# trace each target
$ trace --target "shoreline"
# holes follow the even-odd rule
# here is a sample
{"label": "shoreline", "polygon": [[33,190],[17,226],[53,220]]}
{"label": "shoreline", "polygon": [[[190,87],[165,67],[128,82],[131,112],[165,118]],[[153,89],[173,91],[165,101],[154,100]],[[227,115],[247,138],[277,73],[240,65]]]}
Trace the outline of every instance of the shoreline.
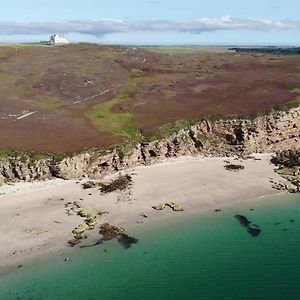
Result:
{"label": "shoreline", "polygon": [[[101,195],[98,188],[84,190],[81,185],[84,181],[70,181],[58,180],[35,183],[19,183],[12,186],[5,186],[0,188],[0,220],[3,233],[3,246],[0,252],[0,267],[10,267],[31,258],[59,250],[67,249],[67,241],[72,238],[72,230],[83,221],[79,216],[67,216],[64,205],[68,202],[79,201],[85,207],[92,208],[97,211],[109,211],[107,215],[98,216],[99,223],[93,231],[87,231],[89,239],[98,236],[99,224],[107,222],[111,224],[128,228],[156,222],[160,219],[165,220],[179,216],[188,216],[194,213],[206,212],[239,203],[249,202],[261,198],[285,193],[273,189],[270,178],[276,181],[283,180],[280,176],[274,172],[274,166],[269,163],[271,154],[254,154],[257,159],[249,159],[245,160],[225,157],[183,157],[168,159],[149,166],[141,166],[122,171],[121,174],[131,174],[133,179],[133,186],[128,190]],[[172,201],[180,203],[184,207],[184,212],[175,212],[168,208],[162,211],[156,211],[151,207],[165,201]],[[245,169],[237,172],[231,172],[224,169],[225,161],[244,165]],[[117,173],[103,178],[102,182],[107,182],[115,178]],[[147,218],[140,216],[142,212]]]}

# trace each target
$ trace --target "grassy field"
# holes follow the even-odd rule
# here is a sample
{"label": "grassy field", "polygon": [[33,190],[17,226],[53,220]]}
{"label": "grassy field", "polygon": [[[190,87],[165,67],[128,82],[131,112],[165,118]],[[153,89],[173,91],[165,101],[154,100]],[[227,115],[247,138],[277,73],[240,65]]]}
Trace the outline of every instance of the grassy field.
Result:
{"label": "grassy field", "polygon": [[86,114],[91,120],[95,126],[99,130],[108,132],[114,135],[118,135],[137,140],[139,139],[140,134],[134,123],[133,118],[133,114],[129,112],[119,113],[115,113],[112,111],[113,107],[122,104],[122,103],[133,99],[136,90],[145,80],[143,72],[139,70],[133,70],[133,71],[129,79],[123,86],[117,95],[112,99],[104,103],[94,106],[91,111]]}

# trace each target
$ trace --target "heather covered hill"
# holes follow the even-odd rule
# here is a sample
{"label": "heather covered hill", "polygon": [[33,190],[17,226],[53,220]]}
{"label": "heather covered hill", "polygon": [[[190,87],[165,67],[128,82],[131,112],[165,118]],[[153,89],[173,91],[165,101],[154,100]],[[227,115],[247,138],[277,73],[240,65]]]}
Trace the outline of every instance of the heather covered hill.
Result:
{"label": "heather covered hill", "polygon": [[164,48],[146,49],[130,47],[80,44],[56,47],[13,45],[0,47],[0,127],[1,131],[0,148],[7,149],[44,152],[69,153],[92,147],[107,147],[128,138],[140,140],[142,136],[151,136],[159,127],[176,121],[191,120],[214,116],[242,115],[250,116],[276,109],[298,105],[299,101],[300,71],[300,56],[286,56],[239,54],[231,52],[217,52],[199,48]]}

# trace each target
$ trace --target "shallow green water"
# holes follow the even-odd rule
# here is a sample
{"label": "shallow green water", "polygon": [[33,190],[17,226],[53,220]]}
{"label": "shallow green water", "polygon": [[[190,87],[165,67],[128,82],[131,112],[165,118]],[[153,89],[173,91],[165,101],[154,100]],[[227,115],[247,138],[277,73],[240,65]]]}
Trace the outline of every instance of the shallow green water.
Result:
{"label": "shallow green water", "polygon": [[[67,250],[73,261],[69,263],[62,261],[66,254],[58,254],[51,258],[37,260],[31,264],[9,273],[0,275],[0,299],[101,299],[106,300],[123,299],[138,300],[151,299],[240,299],[264,299],[279,300],[300,299],[300,196],[292,195],[259,201],[254,203],[226,208],[217,213],[195,215],[188,218],[181,216],[160,224],[144,225],[131,229],[129,233],[140,239],[139,243],[126,250],[114,241],[91,248]],[[251,237],[233,216],[238,213],[245,215],[262,229],[261,235],[255,238]]]}

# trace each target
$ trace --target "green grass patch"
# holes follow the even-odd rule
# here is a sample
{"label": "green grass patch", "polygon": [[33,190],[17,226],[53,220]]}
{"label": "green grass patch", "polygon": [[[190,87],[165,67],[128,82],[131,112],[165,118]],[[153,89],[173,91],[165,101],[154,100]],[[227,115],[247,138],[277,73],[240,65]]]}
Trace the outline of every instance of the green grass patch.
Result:
{"label": "green grass patch", "polygon": [[[183,129],[187,129],[192,126],[196,124],[199,124],[204,121],[207,120],[214,123],[215,122],[219,121],[234,120],[244,120],[246,119],[251,120],[255,119],[256,116],[250,116],[230,115],[214,115],[204,118],[197,119],[191,120],[180,120],[173,123],[169,123],[164,125],[159,128],[153,133],[146,136],[145,137],[146,140],[150,142],[168,137],[179,132],[179,131]],[[205,142],[209,139],[206,135],[202,134],[199,134],[198,139],[204,143]]]}
{"label": "green grass patch", "polygon": [[197,139],[204,143],[209,139],[207,136],[201,133],[200,132],[197,136]]}
{"label": "green grass patch", "polygon": [[295,99],[292,100],[286,103],[282,106],[282,110],[283,109],[287,110],[291,108],[300,106],[300,88],[295,88],[290,91],[296,95]]}
{"label": "green grass patch", "polygon": [[34,154],[30,156],[32,157],[30,157],[32,161],[36,162],[37,161],[43,160],[47,158],[47,155],[46,155],[42,153],[34,153]]}
{"label": "green grass patch", "polygon": [[189,127],[193,124],[193,122],[188,120],[180,120],[173,123],[170,123],[166,124],[159,128],[152,134],[148,136],[146,136],[147,141],[151,142],[152,141],[159,140],[170,136],[179,132],[180,130],[185,129]]}
{"label": "green grass patch", "polygon": [[12,82],[14,82],[18,80],[19,78],[20,80],[20,75],[10,72],[6,72],[2,71],[0,73],[0,81],[7,81],[11,83]]}
{"label": "green grass patch", "polygon": [[8,158],[15,157],[16,153],[14,151],[7,149],[0,149],[0,158]]}
{"label": "green grass patch", "polygon": [[55,154],[53,155],[52,156],[52,160],[53,162],[58,164],[59,163],[66,157],[63,155]]}
{"label": "green grass patch", "polygon": [[[206,117],[199,120],[198,121],[198,122],[206,120],[213,122],[231,120],[253,120],[260,115],[256,114],[257,115],[237,115],[229,114],[227,115],[211,115]],[[266,113],[264,114],[260,114],[263,115],[268,114]]]}
{"label": "green grass patch", "polygon": [[108,132],[114,135],[120,135],[132,139],[139,140],[140,134],[135,125],[133,119],[132,113],[128,112],[120,113],[116,113],[112,112],[112,108],[117,105],[129,100],[133,98],[137,89],[140,85],[144,83],[145,79],[141,74],[141,73],[135,70],[132,74],[128,82],[122,88],[116,97],[109,101],[101,104],[94,106],[91,111],[87,112],[86,115],[99,130],[103,131]]}
{"label": "green grass patch", "polygon": [[122,159],[126,156],[132,154],[133,151],[136,145],[137,144],[131,141],[125,141],[117,146],[118,153],[121,159]]}
{"label": "green grass patch", "polygon": [[62,107],[62,103],[55,99],[51,99],[50,97],[46,96],[42,96],[41,98],[36,101],[35,100],[35,104],[38,108],[43,109],[56,111],[61,109]]}

